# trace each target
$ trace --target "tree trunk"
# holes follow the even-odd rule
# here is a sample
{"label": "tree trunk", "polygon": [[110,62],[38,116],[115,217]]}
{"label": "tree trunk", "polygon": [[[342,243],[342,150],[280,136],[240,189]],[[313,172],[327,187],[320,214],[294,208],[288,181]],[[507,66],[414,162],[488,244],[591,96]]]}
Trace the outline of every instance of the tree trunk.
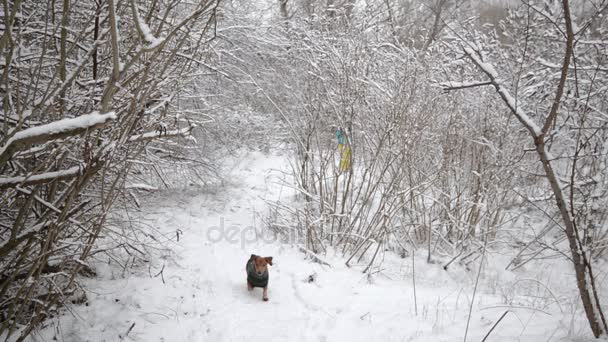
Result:
{"label": "tree trunk", "polygon": [[[62,15],[60,39],[60,56],[59,73],[60,79],[62,83],[66,81],[66,70],[67,48],[67,31],[69,23],[70,4],[70,0],[64,0],[62,10],[63,11]],[[59,95],[59,116],[61,119],[64,115],[65,107],[65,99],[66,93],[64,89]]]}
{"label": "tree trunk", "polygon": [[[534,140],[537,153],[541,161],[544,170],[556,200],[556,204],[558,208],[565,227],[566,235],[568,240],[574,266],[577,285],[587,319],[588,319],[592,332],[596,338],[604,333],[595,312],[593,303],[590,295],[586,273],[585,264],[581,255],[585,251],[581,251],[576,236],[575,228],[564,198],[563,192],[556,175],[551,165],[545,149],[544,137],[542,136]],[[602,309],[598,307],[598,311]]]}

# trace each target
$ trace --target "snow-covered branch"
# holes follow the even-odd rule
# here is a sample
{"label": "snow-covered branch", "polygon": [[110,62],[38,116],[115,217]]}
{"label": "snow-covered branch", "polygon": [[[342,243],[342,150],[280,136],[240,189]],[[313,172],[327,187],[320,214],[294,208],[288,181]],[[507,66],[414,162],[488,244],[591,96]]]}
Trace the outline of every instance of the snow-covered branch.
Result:
{"label": "snow-covered branch", "polygon": [[163,43],[163,39],[160,39],[154,36],[150,28],[146,23],[139,15],[137,7],[134,1],[132,0],[130,1],[132,12],[133,17],[137,31],[140,36],[147,44],[144,48],[147,51],[151,51],[159,47]]}
{"label": "snow-covered branch", "polygon": [[127,184],[125,187],[125,189],[129,190],[133,189],[133,190],[152,191],[157,191],[159,190],[158,187],[153,186],[148,184],[142,183],[136,183],[132,184]]}
{"label": "snow-covered branch", "polygon": [[89,130],[101,128],[111,121],[116,119],[117,115],[113,112],[102,114],[94,112],[74,118],[64,119],[20,131],[13,135],[0,149],[0,166],[8,161],[16,151],[21,150],[35,144],[41,143],[50,140],[76,135],[85,132]]}
{"label": "snow-covered branch", "polygon": [[535,139],[541,135],[541,129],[528,115],[522,108],[518,106],[517,102],[507,89],[505,85],[502,84],[497,72],[491,64],[484,62],[476,51],[469,47],[464,47],[463,49],[466,56],[470,58],[473,62],[476,65],[488,76],[490,80],[489,82],[493,85],[500,96],[515,116],[525,127]]}
{"label": "snow-covered branch", "polygon": [[18,177],[0,177],[0,189],[9,188],[14,187],[20,185],[29,185],[45,183],[55,180],[63,180],[73,178],[81,173],[81,169],[78,165],[65,170],[56,171],[48,172],[40,174]]}
{"label": "snow-covered branch", "polygon": [[158,130],[151,132],[130,136],[128,140],[130,142],[136,142],[154,139],[164,137],[169,137],[182,136],[187,134],[196,126],[190,126],[185,128],[169,131]]}

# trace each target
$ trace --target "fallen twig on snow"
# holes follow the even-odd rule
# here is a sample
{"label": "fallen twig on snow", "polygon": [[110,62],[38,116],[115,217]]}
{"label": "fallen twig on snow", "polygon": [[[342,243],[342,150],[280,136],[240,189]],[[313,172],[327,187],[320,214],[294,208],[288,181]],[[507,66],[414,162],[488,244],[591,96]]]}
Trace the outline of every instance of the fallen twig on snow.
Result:
{"label": "fallen twig on snow", "polygon": [[488,337],[495,328],[501,321],[506,315],[509,311],[510,310],[506,310],[492,327],[484,337],[482,340],[482,342],[485,342]]}
{"label": "fallen twig on snow", "polygon": [[318,263],[331,267],[333,267],[330,263],[326,261],[315,253],[303,247],[299,246],[299,250],[312,257],[313,260]]}

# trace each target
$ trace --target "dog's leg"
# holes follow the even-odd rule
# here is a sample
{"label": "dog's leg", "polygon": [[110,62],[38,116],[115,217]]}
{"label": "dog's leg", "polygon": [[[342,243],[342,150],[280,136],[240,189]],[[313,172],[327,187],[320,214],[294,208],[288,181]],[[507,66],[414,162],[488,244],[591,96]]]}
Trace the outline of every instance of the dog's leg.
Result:
{"label": "dog's leg", "polygon": [[268,301],[267,288],[268,287],[264,287],[263,290],[263,299],[264,301]]}
{"label": "dog's leg", "polygon": [[247,287],[248,291],[252,291],[253,290],[253,286],[247,281]]}

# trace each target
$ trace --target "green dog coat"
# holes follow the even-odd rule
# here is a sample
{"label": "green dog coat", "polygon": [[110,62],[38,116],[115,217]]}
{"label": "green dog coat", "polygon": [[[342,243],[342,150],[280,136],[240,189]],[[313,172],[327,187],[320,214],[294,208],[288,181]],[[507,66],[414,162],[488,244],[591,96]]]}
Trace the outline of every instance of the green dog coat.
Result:
{"label": "green dog coat", "polygon": [[258,275],[255,269],[254,262],[251,258],[246,265],[247,279],[248,283],[254,287],[260,287],[264,288],[268,286],[269,275],[266,269],[262,275]]}

